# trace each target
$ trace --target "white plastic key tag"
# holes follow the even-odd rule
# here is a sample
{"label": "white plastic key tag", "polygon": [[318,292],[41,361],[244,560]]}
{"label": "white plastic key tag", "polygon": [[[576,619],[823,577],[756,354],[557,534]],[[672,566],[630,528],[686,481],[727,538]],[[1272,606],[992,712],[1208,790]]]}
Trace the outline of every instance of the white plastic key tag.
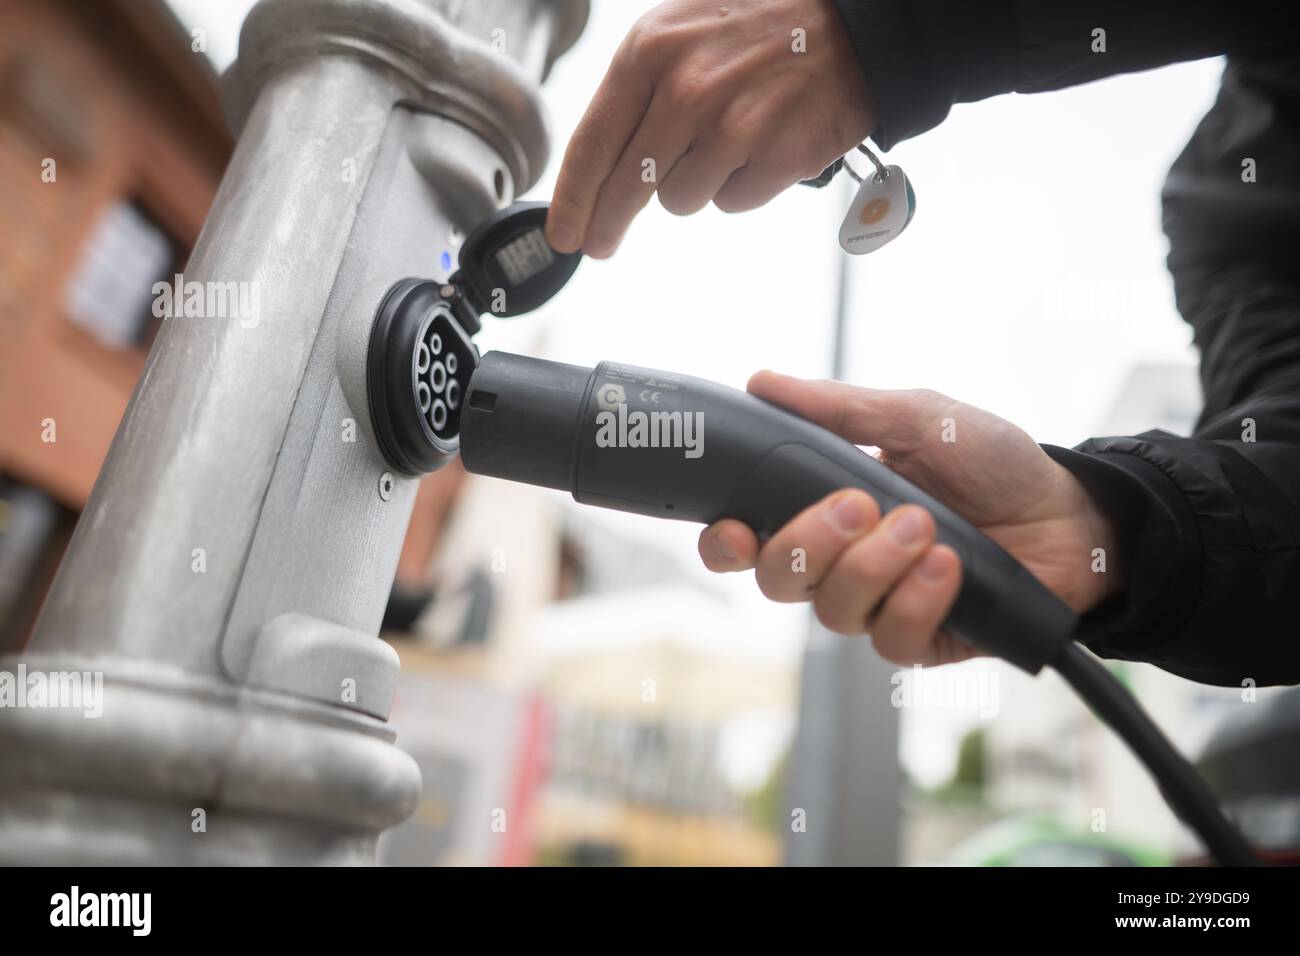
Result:
{"label": "white plastic key tag", "polygon": [[875,251],[898,236],[908,225],[915,210],[915,194],[901,167],[891,165],[869,175],[862,179],[857,193],[840,227],[839,241],[843,249],[850,254],[863,255]]}

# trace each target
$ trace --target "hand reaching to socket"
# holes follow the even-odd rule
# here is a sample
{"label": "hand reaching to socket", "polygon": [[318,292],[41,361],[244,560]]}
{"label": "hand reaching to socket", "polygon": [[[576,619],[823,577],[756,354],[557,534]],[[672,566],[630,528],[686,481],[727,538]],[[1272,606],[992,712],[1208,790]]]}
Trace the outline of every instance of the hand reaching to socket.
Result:
{"label": "hand reaching to socket", "polygon": [[[862,388],[831,381],[809,381],[761,371],[749,381],[748,391],[833,431],[854,444],[880,447],[882,461],[910,482],[953,509],[1005,549],[1077,613],[1088,610],[1122,587],[1122,570],[1113,558],[1105,574],[1092,572],[1093,548],[1118,558],[1115,527],[1075,477],[1045,454],[1025,432],[992,414],[930,391],[893,391]],[[698,549],[707,568],[718,573],[755,569],[758,586],[769,599],[784,602],[811,601],[818,619],[830,630],[847,635],[870,633],[879,655],[899,665],[936,665],[964,660],[980,653],[940,628],[958,593],[962,572],[956,551],[935,541],[935,521],[917,505],[901,505],[882,518],[876,501],[859,489],[844,489],[805,509],[762,545],[748,527],[736,520],[723,520],[702,531]]]}
{"label": "hand reaching to socket", "polygon": [[875,107],[833,0],[668,0],[641,18],[621,45],[568,146],[550,208],[546,237],[555,250],[605,258],[616,250],[633,218],[657,191],[661,204],[675,215],[693,214],[711,202],[727,213],[759,207],[799,180],[812,178],[867,137],[875,127]]}

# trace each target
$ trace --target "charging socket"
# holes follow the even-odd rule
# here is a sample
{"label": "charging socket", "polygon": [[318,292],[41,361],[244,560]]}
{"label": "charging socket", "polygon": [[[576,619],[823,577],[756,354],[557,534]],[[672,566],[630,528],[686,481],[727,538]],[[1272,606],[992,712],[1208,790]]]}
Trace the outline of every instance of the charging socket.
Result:
{"label": "charging socket", "polygon": [[413,278],[401,280],[390,289],[377,312],[371,331],[367,361],[367,389],[372,421],[381,452],[389,465],[411,477],[438,469],[458,453],[462,411],[480,355],[471,338],[480,330],[482,313],[505,317],[521,316],[545,303],[569,281],[582,255],[557,253],[545,241],[544,230],[548,204],[539,202],[517,203],[492,215],[471,232],[460,248],[460,268],[444,282]]}

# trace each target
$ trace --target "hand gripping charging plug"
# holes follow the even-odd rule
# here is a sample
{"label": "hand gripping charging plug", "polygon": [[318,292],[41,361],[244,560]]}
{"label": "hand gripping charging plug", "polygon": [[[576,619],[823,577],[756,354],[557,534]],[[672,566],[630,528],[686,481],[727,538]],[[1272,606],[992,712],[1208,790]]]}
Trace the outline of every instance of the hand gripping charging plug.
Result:
{"label": "hand gripping charging plug", "polygon": [[[1247,865],[1259,862],[1197,774],[1108,671],[1073,643],[1076,615],[1010,555],[951,510],[845,440],[797,416],[745,393],[697,378],[606,362],[592,369],[494,351],[480,357],[471,340],[482,312],[515,316],[541,305],[566,283],[580,259],[551,251],[543,239],[546,205],[535,203],[510,207],[473,232],[461,249],[461,269],[444,284],[410,279],[393,287],[380,309],[371,335],[368,374],[371,415],[381,451],[392,466],[411,476],[435,469],[459,451],[467,471],[567,491],[581,503],[664,518],[708,523],[730,516],[766,538],[803,509],[838,488],[857,487],[874,496],[884,513],[903,503],[919,504],[935,517],[938,539],[954,548],[962,560],[962,585],[945,625],[962,639],[1031,673],[1053,666],[1148,766],[1174,810],[1197,831],[1220,864]],[[437,355],[456,355],[453,366],[438,391]],[[445,420],[435,410],[438,396],[447,408]]]}
{"label": "hand gripping charging plug", "polygon": [[472,378],[462,420],[461,457],[467,471],[568,491],[581,503],[657,517],[710,524],[725,517],[740,520],[765,539],[807,507],[838,489],[857,487],[871,494],[884,513],[905,502],[921,505],[935,518],[938,539],[954,548],[963,562],[962,588],[946,622],[949,629],[970,644],[1033,673],[1055,660],[1074,633],[1076,616],[1016,560],[954,512],[842,438],[783,409],[741,391],[697,378],[608,362],[591,369],[500,352],[488,352]]}
{"label": "hand gripping charging plug", "polygon": [[1015,559],[960,516],[847,441],[787,411],[742,392],[696,378],[608,362],[593,369],[490,351],[473,375],[461,421],[461,456],[467,471],[567,491],[580,503],[664,518],[710,523],[726,517],[739,520],[766,538],[808,506],[834,491],[853,486],[872,494],[884,513],[905,502],[920,505],[933,514],[939,540],[954,548],[962,560],[962,584],[945,626],[965,642],[1034,674],[1049,665],[1056,669],[1152,770],[1174,809],[1200,834],[1219,863],[1245,865],[1257,862],[1243,837],[1226,818],[1202,781],[1109,672],[1072,642],[1077,616]]}

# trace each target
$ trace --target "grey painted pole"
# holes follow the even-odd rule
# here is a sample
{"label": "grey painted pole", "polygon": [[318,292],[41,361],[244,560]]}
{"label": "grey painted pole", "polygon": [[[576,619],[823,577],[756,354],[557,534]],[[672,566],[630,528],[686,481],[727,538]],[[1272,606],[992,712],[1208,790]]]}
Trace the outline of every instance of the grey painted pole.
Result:
{"label": "grey painted pole", "polygon": [[102,716],[48,707],[0,708],[0,860],[12,863],[351,863],[372,861],[378,833],[409,816],[418,802],[420,774],[385,726],[399,669],[395,653],[376,637],[415,493],[415,482],[389,476],[371,435],[363,380],[368,325],[384,292],[397,278],[445,276],[441,254],[477,221],[538,179],[549,147],[536,84],[586,24],[587,0],[262,0],[243,25],[238,60],[222,82],[240,141],[179,287],[185,300],[199,290],[197,308],[165,321],[25,654],[0,661],[0,671],[103,675]]}
{"label": "grey painted pole", "polygon": [[[902,773],[899,757],[899,711],[891,705],[895,667],[877,656],[866,638],[835,635],[812,619],[802,664],[800,703],[786,789],[787,812],[784,859],[787,865],[895,865],[900,861]],[[843,379],[846,372],[847,330],[850,256],[841,253],[831,364],[833,378]],[[803,830],[793,829],[790,814],[802,809]],[[846,176],[848,198],[857,190]]]}

